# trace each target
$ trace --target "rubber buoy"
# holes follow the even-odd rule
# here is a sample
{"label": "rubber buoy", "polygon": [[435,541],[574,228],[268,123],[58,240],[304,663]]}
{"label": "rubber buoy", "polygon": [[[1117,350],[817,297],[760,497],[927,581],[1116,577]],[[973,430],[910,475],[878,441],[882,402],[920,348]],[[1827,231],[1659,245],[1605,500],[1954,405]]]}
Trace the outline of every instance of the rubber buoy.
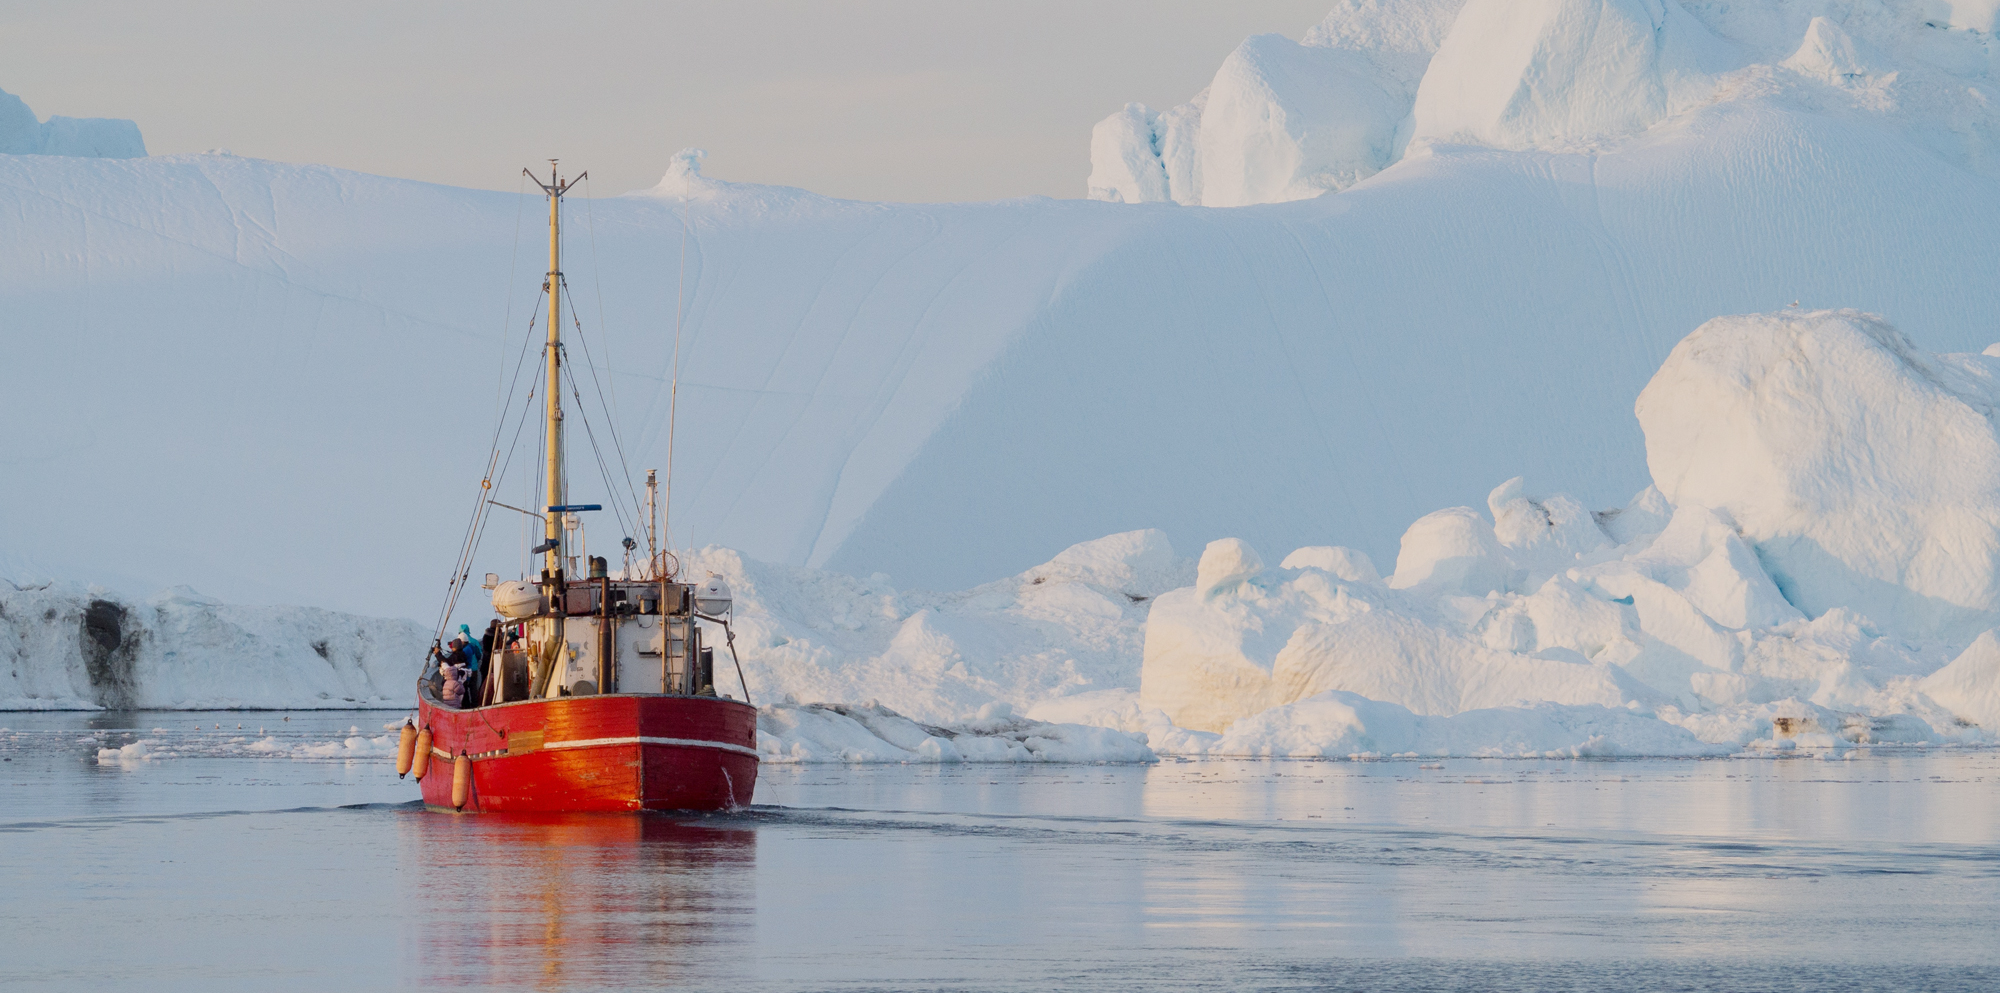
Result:
{"label": "rubber buoy", "polygon": [[462,810],[468,799],[472,775],[472,763],[468,755],[462,753],[455,759],[452,788],[452,801],[455,810]]}
{"label": "rubber buoy", "polygon": [[426,775],[430,763],[433,735],[429,728],[425,727],[417,735],[414,742],[414,752],[411,771],[419,781]]}
{"label": "rubber buoy", "polygon": [[412,767],[414,756],[415,744],[418,734],[413,724],[407,721],[400,732],[396,766],[399,778],[405,777]]}

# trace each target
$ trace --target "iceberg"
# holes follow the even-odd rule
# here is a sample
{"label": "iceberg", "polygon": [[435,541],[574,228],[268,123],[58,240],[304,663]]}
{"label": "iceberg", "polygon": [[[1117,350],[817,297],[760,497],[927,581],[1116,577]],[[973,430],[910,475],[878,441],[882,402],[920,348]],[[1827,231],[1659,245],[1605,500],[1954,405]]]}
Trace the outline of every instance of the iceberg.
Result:
{"label": "iceberg", "polygon": [[[1567,152],[1615,149],[1656,128],[1703,128],[1723,105],[1780,103],[1789,111],[1870,117],[1963,166],[1991,175],[2000,168],[2000,119],[1993,110],[2000,51],[1992,39],[1996,5],[1987,0],[1933,4],[1915,0],[1859,5],[1840,0],[1777,4],[1683,0],[1430,0],[1395,4],[1344,0],[1295,44],[1278,35],[1256,36],[1230,54],[1200,97],[1172,111],[1179,132],[1197,136],[1176,181],[1165,136],[1167,117],[1129,106],[1092,132],[1090,197],[1127,203],[1160,200],[1216,206],[1282,202],[1341,191],[1408,157],[1422,157],[1440,142],[1521,151]],[[1152,185],[1098,181],[1120,170],[1154,177]]]}
{"label": "iceberg", "polygon": [[2000,737],[1997,685],[1995,494],[2000,492],[1999,345],[1992,355],[1922,353],[1884,319],[1853,311],[1789,311],[1709,320],[1676,347],[1634,404],[1656,481],[1621,509],[1593,514],[1567,494],[1531,495],[1520,477],[1494,488],[1483,512],[1466,506],[1424,515],[1405,532],[1395,573],[1383,582],[1327,550],[1301,549],[1273,573],[1244,541],[1218,539],[1201,556],[1194,585],[1159,595],[1148,618],[1138,706],[1101,715],[1199,754],[1709,754],[1718,749],[1990,742]]}
{"label": "iceberg", "polygon": [[147,154],[140,131],[133,121],[118,119],[82,119],[56,116],[41,122],[19,97],[0,90],[0,155],[40,155],[97,158],[144,158]]}
{"label": "iceberg", "polygon": [[311,608],[228,605],[181,586],[137,602],[99,588],[51,582],[24,587],[0,580],[0,710],[187,709],[330,709],[407,707],[424,666],[431,633],[410,621],[364,617]]}
{"label": "iceberg", "polygon": [[1786,312],[1711,320],[1678,344],[1636,403],[1652,475],[1664,498],[1677,505],[1697,505],[1718,512],[1740,532],[1788,601],[1814,617],[1841,606],[1909,639],[1941,638],[1961,647],[2000,622],[2000,435],[1995,423],[2000,394],[2000,354],[1925,354],[1885,320],[1855,311]]}

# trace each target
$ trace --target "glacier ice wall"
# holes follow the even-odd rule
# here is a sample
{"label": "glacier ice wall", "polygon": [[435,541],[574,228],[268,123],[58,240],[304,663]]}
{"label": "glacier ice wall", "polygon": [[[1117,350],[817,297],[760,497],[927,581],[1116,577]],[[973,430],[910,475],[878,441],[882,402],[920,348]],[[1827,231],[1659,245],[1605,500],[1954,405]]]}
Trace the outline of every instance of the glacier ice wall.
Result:
{"label": "glacier ice wall", "polygon": [[[678,174],[642,194],[573,201],[568,268],[596,365],[610,360],[633,468],[663,467],[684,202],[690,229],[673,544],[732,546],[759,560],[895,577],[900,585],[952,590],[1031,567],[1044,550],[1138,528],[1159,528],[1184,548],[1233,534],[1264,550],[1342,544],[1394,563],[1396,534],[1428,510],[1478,502],[1497,478],[1559,479],[1589,508],[1614,507],[1648,478],[1630,404],[1682,333],[1717,314],[1766,311],[1794,300],[1892,314],[1926,351],[1979,352],[2000,309],[2000,188],[1873,121],[1757,97],[1713,106],[1609,152],[1555,154],[1440,145],[1334,197],[1232,210],[1040,200],[938,205],[866,204]],[[18,370],[0,461],[0,573],[85,579],[136,594],[183,582],[235,603],[300,602],[373,615],[426,616],[435,610],[492,433],[502,364],[521,352],[538,280],[532,236],[506,282],[526,198],[219,155],[101,159],[0,155],[0,208],[20,236],[0,240],[0,333]],[[518,534],[499,523],[479,571],[518,572]],[[575,477],[582,501],[607,496],[592,471]],[[591,522],[592,542],[616,543],[609,520]]]}
{"label": "glacier ice wall", "polygon": [[134,121],[119,119],[84,119],[55,116],[43,123],[19,97],[0,90],[0,154],[112,158],[133,158],[147,156],[143,139]]}
{"label": "glacier ice wall", "polygon": [[0,710],[95,709],[355,708],[407,705],[424,662],[430,633],[412,622],[354,616],[311,608],[230,606],[179,587],[139,601],[78,584],[50,583],[21,588],[0,581]]}

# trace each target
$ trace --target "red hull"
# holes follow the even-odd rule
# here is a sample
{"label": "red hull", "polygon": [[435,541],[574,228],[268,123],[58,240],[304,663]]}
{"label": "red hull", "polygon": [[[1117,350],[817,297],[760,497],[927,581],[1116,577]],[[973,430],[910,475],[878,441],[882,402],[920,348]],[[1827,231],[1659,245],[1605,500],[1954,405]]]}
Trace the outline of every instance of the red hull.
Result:
{"label": "red hull", "polygon": [[454,764],[461,753],[471,758],[471,781],[464,812],[536,811],[722,810],[750,804],[758,770],[755,709],[743,702],[713,697],[609,694],[516,702],[468,710],[447,709],[420,683],[418,727],[429,727],[433,735],[431,761],[420,783],[425,804],[452,810]]}

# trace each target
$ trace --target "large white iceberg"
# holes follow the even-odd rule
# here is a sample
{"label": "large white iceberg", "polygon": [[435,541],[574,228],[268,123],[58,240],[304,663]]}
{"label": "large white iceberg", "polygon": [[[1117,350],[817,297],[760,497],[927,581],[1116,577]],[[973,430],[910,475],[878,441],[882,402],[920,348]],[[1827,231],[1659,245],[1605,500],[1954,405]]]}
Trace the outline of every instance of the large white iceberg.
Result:
{"label": "large white iceberg", "polygon": [[1241,540],[1216,540],[1202,555],[1195,585],[1160,595],[1148,619],[1141,691],[1135,708],[1109,716],[1122,726],[1149,727],[1188,751],[1236,755],[1464,751],[1476,737],[1500,755],[1562,750],[1580,722],[1611,729],[1592,748],[1690,755],[1710,746],[1796,745],[1800,728],[1839,742],[1987,741],[2000,734],[1996,585],[2000,583],[2000,432],[1994,388],[2000,356],[1923,354],[1884,321],[1861,313],[1789,311],[1708,321],[1675,349],[1635,404],[1657,482],[1623,508],[1594,514],[1566,495],[1530,496],[1518,478],[1495,488],[1483,509],[1455,508],[1423,516],[1405,534],[1395,573],[1384,582],[1359,569],[1329,570],[1347,557],[1316,549],[1293,554],[1274,572]]}
{"label": "large white iceberg", "polygon": [[1158,531],[1139,531],[1078,544],[1045,563],[1015,576],[954,593],[895,589],[885,575],[859,579],[835,573],[756,562],[728,549],[709,548],[690,559],[692,574],[723,574],[735,593],[735,647],[741,654],[751,699],[756,702],[859,703],[882,706],[915,720],[939,724],[966,720],[995,703],[1026,712],[1039,703],[1072,695],[1136,687],[1151,598],[1193,580],[1193,564],[1179,557]]}
{"label": "large white iceberg", "polygon": [[0,90],[0,154],[111,158],[139,158],[147,154],[140,131],[133,121],[120,119],[76,118],[55,116],[41,122],[19,97]]}
{"label": "large white iceberg", "polygon": [[1637,132],[1665,117],[1675,106],[1686,107],[1706,97],[1717,85],[1712,72],[1728,64],[1720,42],[1674,0],[1468,0],[1426,72],[1412,109],[1414,137],[1470,141],[1506,148],[1567,147]]}
{"label": "large white iceberg", "polygon": [[[1658,479],[1621,508],[1593,512],[1575,498],[1506,480],[1478,507],[1447,508],[1412,523],[1388,578],[1358,549],[1321,545],[1298,548],[1272,568],[1248,541],[1219,538],[1189,563],[1155,530],[1081,543],[1018,575],[957,593],[897,590],[880,574],[864,578],[762,562],[716,547],[691,556],[689,570],[724,575],[737,592],[733,641],[747,685],[720,684],[761,704],[759,750],[773,762],[1147,761],[1158,755],[1312,757],[1705,755],[1818,746],[1978,744],[2000,740],[2000,617],[1973,602],[1938,612],[1932,599],[1993,586],[1989,505],[2000,482],[2000,437],[1989,392],[2000,356],[1923,354],[1881,319],[1857,312],[1785,312],[1710,320],[1677,346],[1635,404]],[[420,653],[423,633],[410,626],[290,609],[227,608],[177,593],[138,607],[71,590],[16,590],[0,602],[0,645],[12,659],[12,706],[406,705],[395,683]],[[1799,534],[1824,537],[1801,557]]]}
{"label": "large white iceberg", "polygon": [[1295,44],[1275,34],[1250,38],[1226,59],[1209,87],[1191,103],[1159,115],[1132,104],[1092,132],[1090,197],[1127,202],[1162,200],[1213,206],[1279,202],[1339,191],[1435,143],[1465,143],[1512,150],[1576,151],[1609,148],[1668,121],[1698,129],[1719,104],[1781,104],[1791,111],[1873,118],[1962,165],[1991,174],[2000,170],[2000,129],[1992,0],[1746,3],[1717,0],[1344,0]]}
{"label": "large white iceberg", "polygon": [[2000,405],[2000,355],[1925,354],[1884,320],[1856,312],[1788,312],[1712,320],[1678,344],[1636,403],[1653,479],[1670,503],[1713,508],[1738,529],[1791,602],[1813,616],[1842,606],[1910,639],[1941,638],[1960,646],[2000,622],[2000,436],[1996,436],[1996,405]]}
{"label": "large white iceberg", "polygon": [[1217,207],[1304,199],[1352,186],[1393,162],[1409,137],[1405,126],[1420,78],[1463,0],[1343,0],[1297,43],[1277,34],[1253,35],[1226,57],[1208,87],[1187,103],[1159,113],[1131,103],[1092,129],[1089,197],[1127,203],[1166,201]]}
{"label": "large white iceberg", "polygon": [[225,604],[180,587],[143,600],[74,584],[42,583],[23,588],[0,580],[0,710],[305,708],[330,709],[408,706],[424,666],[430,633],[410,621],[362,617],[306,607],[256,607]]}

